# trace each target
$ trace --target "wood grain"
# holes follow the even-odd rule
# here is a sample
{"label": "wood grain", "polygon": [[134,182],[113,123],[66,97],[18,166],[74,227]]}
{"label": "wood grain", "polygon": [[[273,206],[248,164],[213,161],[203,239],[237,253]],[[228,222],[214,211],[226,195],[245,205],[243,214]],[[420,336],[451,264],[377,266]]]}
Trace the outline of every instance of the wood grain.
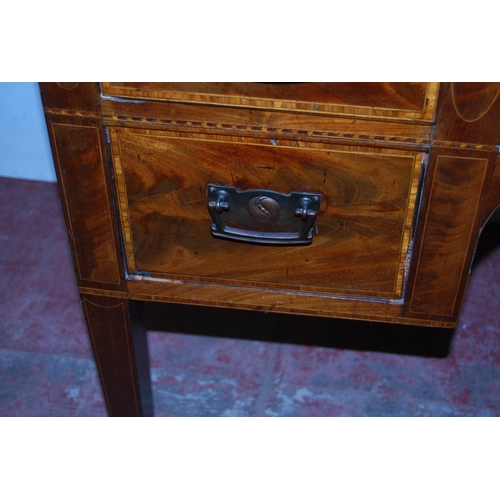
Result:
{"label": "wood grain", "polygon": [[[64,88],[56,83],[42,83],[40,87],[65,219],[68,230],[76,273],[80,285],[115,290],[125,290],[123,271],[121,264],[120,238],[118,232],[117,212],[114,207],[109,157],[105,145],[105,135],[100,113],[100,103],[99,86],[95,84],[81,83],[70,89]],[[63,113],[54,113],[48,110],[63,111]],[[63,105],[70,108],[63,110]]]}
{"label": "wood grain", "polygon": [[483,219],[481,222],[481,228],[485,225],[496,210],[500,209],[500,155],[496,159],[494,171],[490,182],[487,189],[485,199],[485,206],[484,210]]}
{"label": "wood grain", "polygon": [[120,271],[115,249],[116,245],[113,232],[112,212],[108,202],[108,188],[104,174],[104,166],[98,128],[94,126],[86,126],[55,123],[51,128],[53,138],[55,159],[57,168],[61,174],[61,186],[64,198],[67,205],[70,236],[75,252],[76,264],[80,280],[120,284]]}
{"label": "wood grain", "polygon": [[451,88],[452,100],[457,114],[463,121],[472,122],[479,120],[486,115],[497,99],[500,93],[500,82],[478,82],[474,83],[464,82],[452,83]]}
{"label": "wood grain", "polygon": [[[500,85],[496,83],[367,83],[359,84],[337,83],[117,83],[41,84],[42,96],[83,305],[110,415],[152,415],[146,336],[141,319],[141,301],[150,301],[444,327],[456,326],[480,230],[500,202]],[[206,195],[206,183],[234,186],[240,190],[267,189],[280,192],[305,191],[323,194],[312,245],[305,247],[268,247],[223,241],[211,237]]]}
{"label": "wood grain", "polygon": [[[402,296],[405,266],[422,157],[419,153],[346,148],[339,150],[323,147],[282,147],[263,141],[246,144],[219,136],[216,142],[200,134],[180,137],[166,133],[149,134],[129,128],[111,131],[111,137],[129,272],[145,271],[174,279],[255,284],[299,290],[326,289],[330,291],[397,298]],[[284,193],[303,191],[323,193],[324,203],[318,215],[313,245],[305,248],[265,247],[217,240],[210,235],[210,217],[207,209],[206,186],[210,181],[240,189],[267,189]]]}
{"label": "wood grain", "polygon": [[434,139],[448,141],[464,143],[490,145],[494,146],[500,144],[500,101],[498,97],[499,83],[468,83],[458,84],[443,84],[440,101],[437,113]]}
{"label": "wood grain", "polygon": [[480,218],[478,214],[484,184],[488,169],[488,158],[478,158],[450,156],[445,149],[434,157],[435,167],[430,188],[430,198],[422,228],[423,237],[416,257],[416,277],[411,297],[409,312],[413,314],[424,314],[451,318],[455,314],[462,282],[466,278],[471,259],[471,245],[475,245],[478,235]]}
{"label": "wood grain", "polygon": [[256,288],[165,280],[136,276],[134,280],[129,282],[129,292],[131,297],[137,300],[165,302],[260,311],[265,311],[290,314],[341,318],[394,323],[422,325],[436,327],[453,327],[455,322],[441,319],[412,318],[404,315],[402,301],[376,301],[352,297],[313,293],[290,293],[285,290],[262,288]]}
{"label": "wood grain", "polygon": [[146,332],[142,325],[140,306],[125,299],[95,295],[82,294],[82,302],[91,338],[109,415],[118,417],[152,415],[152,402]]}
{"label": "wood grain", "polygon": [[145,99],[180,101],[213,104],[225,106],[240,106],[295,111],[396,119],[432,121],[434,115],[438,84],[416,83],[379,83],[375,82],[355,83],[305,83],[283,84],[241,83],[177,83],[150,82],[146,83],[102,83],[103,94],[114,96]]}
{"label": "wood grain", "polygon": [[94,116],[99,117],[101,113],[99,94],[99,84],[86,82],[77,85],[71,88],[65,88],[59,84],[55,83],[40,83],[44,107],[46,109],[52,108],[57,109],[71,110],[75,113],[79,112]]}
{"label": "wood grain", "polygon": [[[139,114],[137,105],[127,101],[115,101],[103,100],[104,123],[112,127],[121,126],[130,126],[138,128],[208,133],[252,137],[273,136],[292,140],[320,142],[361,146],[367,144],[400,149],[425,151],[430,150],[432,126],[428,124],[406,124],[402,128],[400,123],[371,119],[328,117],[319,115],[295,114],[254,109],[219,107],[201,105],[194,108],[190,104],[163,102],[141,101]],[[60,110],[48,110],[50,112],[65,113]]]}

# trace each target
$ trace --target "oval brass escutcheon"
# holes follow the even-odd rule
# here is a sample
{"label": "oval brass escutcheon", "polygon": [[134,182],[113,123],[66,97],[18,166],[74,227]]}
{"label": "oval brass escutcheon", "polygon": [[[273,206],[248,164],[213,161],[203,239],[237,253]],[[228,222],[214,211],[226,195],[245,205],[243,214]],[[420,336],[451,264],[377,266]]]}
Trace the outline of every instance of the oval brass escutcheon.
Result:
{"label": "oval brass escutcheon", "polygon": [[262,222],[270,222],[274,221],[279,217],[281,209],[279,204],[272,198],[264,196],[259,196],[252,198],[248,204],[248,210],[250,214],[256,219]]}

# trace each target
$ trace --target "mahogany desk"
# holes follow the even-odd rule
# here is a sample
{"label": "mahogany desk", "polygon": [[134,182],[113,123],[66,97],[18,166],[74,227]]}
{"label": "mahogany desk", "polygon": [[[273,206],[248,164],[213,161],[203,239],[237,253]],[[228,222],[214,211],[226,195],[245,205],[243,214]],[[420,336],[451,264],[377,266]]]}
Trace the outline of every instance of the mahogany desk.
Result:
{"label": "mahogany desk", "polygon": [[245,83],[44,83],[40,86],[81,297],[110,416],[152,414],[146,338],[140,314],[142,301],[153,301],[444,327],[456,325],[480,231],[500,202],[500,98],[500,84],[348,83],[281,84]]}

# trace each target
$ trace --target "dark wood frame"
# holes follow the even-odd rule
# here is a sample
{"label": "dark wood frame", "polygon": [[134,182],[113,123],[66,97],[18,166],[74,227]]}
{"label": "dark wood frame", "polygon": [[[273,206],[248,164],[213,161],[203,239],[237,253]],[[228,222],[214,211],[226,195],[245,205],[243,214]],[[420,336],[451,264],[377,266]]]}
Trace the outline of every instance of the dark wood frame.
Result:
{"label": "dark wood frame", "polygon": [[[42,83],[41,88],[47,123],[81,297],[109,412],[113,416],[153,415],[146,336],[141,319],[141,301],[148,300],[274,311],[288,313],[352,318],[434,326],[453,327],[457,321],[478,239],[482,228],[500,202],[500,164],[497,146],[500,142],[500,102],[497,85],[475,84],[441,84],[434,118],[426,123],[419,119],[402,123],[400,136],[411,135],[410,130],[426,127],[429,131],[428,139],[396,142],[394,147],[409,148],[430,153],[415,231],[413,252],[403,304],[396,308],[375,302],[338,301],[297,295],[281,306],[275,306],[277,290],[243,291],[227,290],[223,285],[209,288],[187,283],[172,283],[132,279],[126,273],[124,249],[107,126],[155,123],[178,130],[209,126],[211,117],[215,121],[234,116],[234,124],[246,123],[248,133],[254,119],[254,130],[270,137],[291,137],[291,131],[262,128],[257,111],[250,115],[245,108],[226,106],[221,112],[216,101],[188,105],[174,99],[155,102],[154,97],[139,112],[133,101],[119,98],[102,99],[101,88],[97,83],[64,84]],[[390,139],[376,134],[395,125],[390,116],[382,116],[382,121],[369,117],[363,124],[363,131],[370,130],[372,135],[336,134],[336,123],[346,116],[313,115],[313,108],[299,110],[298,105],[289,113],[309,112],[308,119],[324,129],[331,119],[331,128],[322,134],[321,140],[350,145],[361,143],[381,147]],[[277,119],[286,123],[287,115],[280,111]],[[193,124],[193,116],[199,116],[203,124]],[[311,126],[309,136],[316,130]]]}

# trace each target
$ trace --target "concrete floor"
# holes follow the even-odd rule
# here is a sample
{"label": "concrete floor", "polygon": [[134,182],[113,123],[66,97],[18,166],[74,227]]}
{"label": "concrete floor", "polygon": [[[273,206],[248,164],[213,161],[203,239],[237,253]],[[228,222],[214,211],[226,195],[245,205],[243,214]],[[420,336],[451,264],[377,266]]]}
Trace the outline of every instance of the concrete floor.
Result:
{"label": "concrete floor", "polygon": [[[155,414],[163,416],[500,416],[500,226],[492,224],[483,232],[459,324],[455,331],[349,321],[317,319],[269,314],[147,304],[148,331]],[[0,178],[0,274],[0,416],[105,416],[106,411],[80,305],[56,184]]]}

